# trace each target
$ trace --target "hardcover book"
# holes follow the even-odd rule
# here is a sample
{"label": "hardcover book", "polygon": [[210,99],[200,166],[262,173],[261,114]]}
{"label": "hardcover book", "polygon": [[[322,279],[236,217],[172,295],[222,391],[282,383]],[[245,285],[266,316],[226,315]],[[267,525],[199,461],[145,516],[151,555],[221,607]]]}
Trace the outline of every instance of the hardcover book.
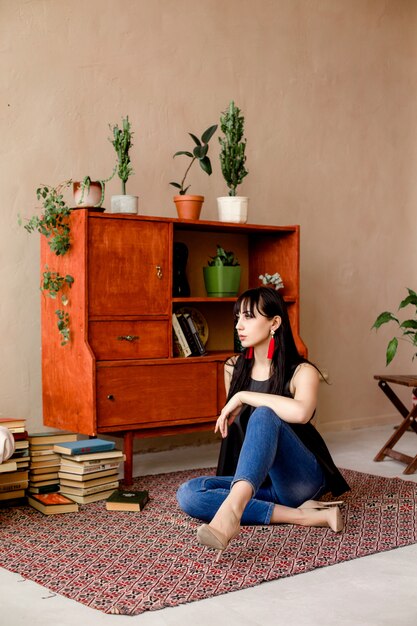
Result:
{"label": "hardcover book", "polygon": [[179,313],[176,313],[176,316],[183,332],[187,343],[190,349],[193,356],[200,356],[200,353],[195,341],[189,325],[183,314]]}
{"label": "hardcover book", "polygon": [[110,511],[141,511],[149,500],[149,495],[148,491],[133,491],[115,490],[106,501],[106,509]]}
{"label": "hardcover book", "polygon": [[78,504],[72,500],[58,493],[49,493],[45,494],[30,494],[28,497],[28,503],[34,508],[47,515],[74,512],[78,512],[79,508]]}
{"label": "hardcover book", "polygon": [[53,448],[54,452],[72,456],[90,453],[104,452],[113,450],[115,447],[115,442],[97,438],[86,440],[60,443],[58,444],[54,444]]}
{"label": "hardcover book", "polygon": [[13,460],[13,461],[9,459],[0,464],[0,473],[6,473],[10,472],[15,471],[17,470],[17,466],[16,461]]}
{"label": "hardcover book", "polygon": [[173,330],[183,353],[184,357],[190,356],[192,353],[190,346],[188,344],[179,322],[177,317],[174,312],[172,315],[172,320]]}
{"label": "hardcover book", "polygon": [[49,431],[44,433],[37,433],[29,434],[29,443],[32,445],[40,445],[53,444],[62,442],[75,441],[81,438],[77,433],[63,432],[53,432]]}
{"label": "hardcover book", "polygon": [[62,485],[73,486],[79,488],[84,488],[118,480],[118,473],[113,471],[107,471],[102,473],[101,473],[95,478],[92,477],[93,475],[88,476],[88,480],[80,480],[77,478],[83,478],[76,476],[77,480],[73,480],[73,475],[68,479],[66,474],[62,472],[59,472],[60,484]]}
{"label": "hardcover book", "polygon": [[60,489],[71,497],[74,495],[79,496],[86,496],[94,494],[101,492],[105,489],[108,490],[112,489],[116,489],[119,485],[119,481],[117,480],[115,481],[110,481],[101,485],[94,485],[90,487],[81,488],[77,487],[73,487],[66,485],[61,484]]}
{"label": "hardcover book", "polygon": [[188,313],[183,313],[183,317],[187,322],[192,334],[193,338],[198,350],[200,356],[206,354],[206,350],[198,331],[195,325],[191,315]]}
{"label": "hardcover book", "polygon": [[[60,472],[64,472],[71,475],[79,475],[81,480],[83,476],[87,476],[91,474],[103,472],[109,470],[118,470],[120,465],[120,461],[116,461],[107,463],[95,463],[87,465],[80,463],[76,464],[74,463],[70,464],[66,459],[63,459],[60,466]],[[77,480],[79,478],[73,478]]]}
{"label": "hardcover book", "polygon": [[63,455],[63,459],[78,461],[90,461],[103,459],[118,458],[123,458],[124,456],[123,452],[119,450],[109,450],[111,451],[92,453],[78,455],[80,454],[72,455]]}
{"label": "hardcover book", "polygon": [[11,433],[24,433],[26,420],[22,419],[12,418],[6,418],[0,417],[0,425],[9,429]]}
{"label": "hardcover book", "polygon": [[[111,494],[113,491],[113,489],[106,489],[106,490],[96,493],[88,495],[80,495],[70,494],[70,498],[81,504],[86,504],[102,500],[106,500]],[[62,494],[65,494],[64,488],[61,486]],[[105,487],[105,485],[102,486]]]}

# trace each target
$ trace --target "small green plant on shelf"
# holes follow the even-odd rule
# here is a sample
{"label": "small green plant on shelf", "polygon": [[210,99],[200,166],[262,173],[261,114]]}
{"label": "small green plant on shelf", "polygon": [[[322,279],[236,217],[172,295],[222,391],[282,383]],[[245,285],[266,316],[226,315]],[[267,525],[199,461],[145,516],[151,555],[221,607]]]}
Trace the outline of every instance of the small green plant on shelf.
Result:
{"label": "small green plant on shelf", "polygon": [[235,256],[234,252],[230,251],[225,251],[223,247],[217,244],[217,252],[215,256],[210,257],[208,264],[209,267],[216,266],[239,266],[240,264],[238,260]]}
{"label": "small green plant on shelf", "polygon": [[217,125],[213,125],[205,130],[200,139],[192,133],[189,133],[196,145],[192,151],[179,151],[174,154],[173,157],[184,155],[190,158],[191,160],[180,183],[176,182],[170,182],[170,184],[179,190],[179,195],[185,195],[187,192],[190,186],[184,187],[186,178],[191,167],[196,160],[198,161],[203,171],[209,175],[212,175],[212,168],[210,159],[207,155],[209,147],[209,142],[217,129]]}
{"label": "small green plant on shelf", "polygon": [[412,360],[417,356],[417,293],[408,288],[408,296],[399,303],[398,311],[409,306],[414,307],[414,316],[401,322],[394,314],[388,311],[382,312],[377,318],[371,329],[378,329],[383,325],[389,322],[394,322],[397,326],[402,336],[400,337],[395,336],[388,342],[386,353],[386,365],[388,366],[396,355],[399,343],[399,339],[411,343],[416,351],[413,353]]}
{"label": "small green plant on shelf", "polygon": [[284,284],[282,280],[282,278],[278,272],[275,273],[271,275],[268,273],[263,274],[259,275],[259,279],[262,281],[263,285],[270,285],[272,286],[277,290],[284,288]]}
{"label": "small green plant on shelf", "polygon": [[126,184],[129,178],[134,172],[130,160],[129,152],[131,147],[133,146],[132,140],[133,134],[128,116],[126,118],[122,118],[122,129],[117,124],[113,126],[109,125],[110,130],[112,131],[113,137],[109,139],[116,151],[117,159],[116,171],[122,183],[122,194],[126,196]]}
{"label": "small green plant on shelf", "polygon": [[[64,256],[71,248],[71,236],[69,222],[69,218],[71,211],[63,197],[63,190],[71,185],[73,181],[69,180],[56,187],[44,185],[36,190],[37,199],[42,201],[43,212],[40,216],[34,215],[24,226],[28,233],[38,232],[45,237],[52,252],[58,256]],[[53,299],[57,299],[60,293],[62,306],[67,306],[69,302],[67,292],[74,282],[74,278],[70,275],[63,276],[46,266],[44,267],[40,289]],[[69,314],[62,309],[57,309],[55,313],[58,319],[57,324],[58,330],[61,335],[61,345],[66,345],[70,340],[70,321]],[[19,215],[19,222],[22,226],[22,220]]]}
{"label": "small green plant on shelf", "polygon": [[248,173],[245,166],[246,158],[245,154],[246,144],[246,140],[243,136],[244,130],[244,118],[239,108],[235,106],[234,101],[231,101],[229,105],[228,110],[224,112],[220,119],[220,128],[225,137],[219,137],[219,142],[221,146],[220,157],[221,170],[227,186],[229,190],[228,196],[236,196],[236,187],[241,184],[244,178]]}

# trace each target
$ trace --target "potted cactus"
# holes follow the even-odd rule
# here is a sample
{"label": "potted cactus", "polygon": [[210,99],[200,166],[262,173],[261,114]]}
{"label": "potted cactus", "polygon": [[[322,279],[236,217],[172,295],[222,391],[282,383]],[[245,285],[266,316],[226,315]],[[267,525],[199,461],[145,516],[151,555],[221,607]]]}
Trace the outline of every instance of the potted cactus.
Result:
{"label": "potted cactus", "polygon": [[131,124],[127,115],[126,118],[122,118],[122,129],[117,125],[109,126],[112,132],[112,137],[108,139],[112,144],[116,152],[117,158],[117,166],[116,164],[117,173],[122,183],[122,194],[111,196],[111,213],[125,213],[136,214],[138,211],[138,196],[130,195],[126,194],[126,184],[129,178],[134,172],[130,160],[129,150],[133,146],[132,141],[133,132],[131,130]]}
{"label": "potted cactus", "polygon": [[221,130],[224,136],[218,138],[221,146],[220,157],[220,161],[222,173],[229,190],[228,196],[217,197],[219,220],[222,221],[243,223],[247,222],[248,198],[244,196],[236,196],[236,190],[248,173],[245,167],[246,158],[245,154],[246,144],[246,140],[243,136],[244,130],[244,118],[239,108],[231,101],[227,111],[223,112],[220,121]]}
{"label": "potted cactus", "polygon": [[211,161],[207,155],[209,147],[209,142],[211,138],[217,130],[217,125],[213,125],[205,130],[200,139],[196,135],[189,133],[195,144],[196,144],[192,151],[178,151],[172,156],[175,157],[181,155],[187,156],[191,160],[180,183],[176,182],[169,182],[172,186],[179,190],[179,194],[173,198],[180,219],[199,219],[202,205],[204,201],[204,196],[198,195],[189,195],[187,192],[190,186],[185,187],[185,183],[188,173],[195,161],[198,161],[203,171],[211,176],[212,170]]}
{"label": "potted cactus", "polygon": [[217,250],[216,255],[211,257],[206,267],[203,267],[203,272],[206,291],[208,296],[213,297],[233,297],[237,295],[239,289],[241,270],[240,263],[232,251],[225,251],[223,247],[217,244]]}

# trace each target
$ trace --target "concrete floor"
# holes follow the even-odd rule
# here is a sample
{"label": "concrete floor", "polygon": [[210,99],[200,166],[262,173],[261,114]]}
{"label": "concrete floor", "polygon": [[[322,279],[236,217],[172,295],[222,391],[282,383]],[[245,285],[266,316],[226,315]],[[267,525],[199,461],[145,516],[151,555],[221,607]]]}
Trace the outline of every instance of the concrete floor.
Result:
{"label": "concrete floor", "polygon": [[[417,544],[412,546],[374,555],[318,570],[202,601],[131,617],[107,615],[60,596],[53,596],[44,588],[13,573],[0,569],[0,626],[72,626],[77,623],[86,626],[119,626],[128,624],[168,626],[210,626],[214,623],[220,626],[255,626],[269,624],[285,624],[289,626],[415,626],[417,622]],[[417,474],[406,477],[402,474],[403,465],[389,459],[379,463],[372,462],[373,457],[392,432],[392,425],[344,432],[326,433],[325,438],[338,466],[389,477],[396,476],[417,482]],[[142,475],[215,465],[217,456],[217,444],[192,448],[181,448],[168,452],[140,455],[135,458],[135,475]],[[410,432],[405,434],[397,448],[414,456],[417,450],[415,434]]]}

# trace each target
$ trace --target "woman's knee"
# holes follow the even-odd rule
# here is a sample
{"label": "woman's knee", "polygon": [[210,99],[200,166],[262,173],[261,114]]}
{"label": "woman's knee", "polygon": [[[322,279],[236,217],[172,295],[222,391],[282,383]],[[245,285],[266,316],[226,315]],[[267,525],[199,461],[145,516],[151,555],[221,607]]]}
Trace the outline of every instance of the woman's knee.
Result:
{"label": "woman's knee", "polygon": [[182,511],[193,517],[198,517],[198,511],[201,509],[199,504],[201,497],[201,478],[195,478],[181,484],[177,491],[176,496],[178,504]]}
{"label": "woman's knee", "polygon": [[271,408],[265,406],[261,406],[256,408],[250,416],[249,425],[252,421],[252,425],[258,422],[261,426],[266,427],[271,427],[275,429],[279,428],[283,423],[281,419]]}

